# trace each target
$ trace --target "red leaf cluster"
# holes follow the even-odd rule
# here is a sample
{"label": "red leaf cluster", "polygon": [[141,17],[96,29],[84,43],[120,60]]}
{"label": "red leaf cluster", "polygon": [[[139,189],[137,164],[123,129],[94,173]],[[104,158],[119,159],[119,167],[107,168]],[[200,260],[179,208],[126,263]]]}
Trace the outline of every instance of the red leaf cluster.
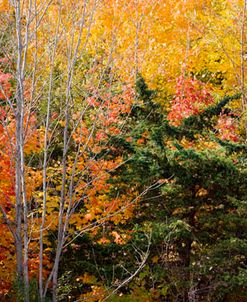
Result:
{"label": "red leaf cluster", "polygon": [[175,97],[172,102],[172,106],[171,110],[168,115],[168,119],[171,125],[178,126],[180,125],[183,119],[187,118],[192,115],[199,114],[207,106],[213,103],[214,101],[209,89],[208,85],[196,79],[192,78],[186,78],[183,76],[177,77],[176,92]]}
{"label": "red leaf cluster", "polygon": [[219,133],[219,137],[223,140],[229,140],[235,142],[236,142],[239,140],[237,132],[238,127],[236,119],[230,116],[225,114],[221,114],[217,122],[216,129],[217,129]]}

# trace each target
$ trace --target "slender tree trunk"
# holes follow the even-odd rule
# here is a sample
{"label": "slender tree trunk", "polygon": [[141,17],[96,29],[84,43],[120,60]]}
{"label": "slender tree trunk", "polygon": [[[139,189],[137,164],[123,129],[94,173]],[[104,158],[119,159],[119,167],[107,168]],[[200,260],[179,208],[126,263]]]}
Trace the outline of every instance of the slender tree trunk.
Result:
{"label": "slender tree trunk", "polygon": [[[74,68],[78,58],[78,53],[82,40],[82,33],[85,23],[85,17],[87,4],[87,0],[84,0],[83,5],[83,14],[81,19],[79,23],[80,25],[79,34],[76,40],[75,47],[73,49],[73,43],[69,46],[68,55],[68,67],[66,93],[65,116],[65,124],[63,136],[63,146],[62,169],[62,185],[60,199],[59,217],[58,228],[58,233],[56,253],[55,258],[53,269],[53,274],[52,278],[53,284],[53,290],[52,294],[53,302],[57,302],[57,294],[58,276],[59,264],[61,256],[66,234],[68,222],[63,220],[69,218],[67,214],[64,218],[65,210],[65,204],[67,195],[67,191],[66,187],[67,183],[67,155],[69,140],[69,127],[70,113],[69,108],[72,97],[71,96],[72,83],[74,72]],[[89,27],[87,32],[90,33],[92,21],[96,6],[97,1],[95,0],[91,14]],[[86,48],[87,38],[83,46]]]}
{"label": "slender tree trunk", "polygon": [[[15,190],[16,202],[15,207],[16,235],[15,245],[16,247],[16,252],[17,272],[17,276],[18,286],[22,286],[24,284],[23,279],[23,255],[22,234],[22,212],[21,191],[21,185],[20,170],[21,172],[20,163],[21,163],[20,158],[20,145],[18,141],[16,141],[16,165],[15,170],[16,168],[15,181]],[[16,138],[20,137],[19,136],[20,130],[20,125],[21,124],[17,123],[16,128]],[[18,111],[16,115],[16,121],[20,120]]]}
{"label": "slender tree trunk", "polygon": [[43,302],[45,297],[43,282],[43,239],[44,241],[43,231],[45,226],[46,218],[47,194],[47,173],[48,155],[49,141],[48,135],[49,133],[50,119],[51,104],[52,96],[51,98],[53,83],[54,64],[57,47],[57,45],[59,34],[59,29],[61,18],[61,0],[60,0],[59,4],[60,6],[59,17],[56,31],[54,39],[55,39],[51,59],[50,69],[49,86],[48,94],[47,98],[46,119],[45,127],[44,148],[43,171],[42,175],[43,179],[43,204],[42,217],[40,229],[40,233],[39,244],[40,248],[39,255],[39,294],[41,302]]}
{"label": "slender tree trunk", "polygon": [[[27,219],[28,211],[25,189],[24,152],[24,127],[23,123],[24,119],[24,81],[23,77],[25,66],[25,52],[24,55],[24,62],[23,58],[22,27],[21,22],[21,5],[20,0],[15,0],[14,5],[15,9],[16,25],[17,53],[16,76],[17,83],[16,94],[16,111],[15,115],[16,121],[16,206],[17,238],[16,243],[17,265],[18,279],[20,279],[20,284],[24,284],[24,296],[25,302],[29,302],[29,287],[28,264],[28,223]],[[24,246],[22,243],[22,238],[23,236]],[[26,40],[26,48],[27,46],[27,38]]]}

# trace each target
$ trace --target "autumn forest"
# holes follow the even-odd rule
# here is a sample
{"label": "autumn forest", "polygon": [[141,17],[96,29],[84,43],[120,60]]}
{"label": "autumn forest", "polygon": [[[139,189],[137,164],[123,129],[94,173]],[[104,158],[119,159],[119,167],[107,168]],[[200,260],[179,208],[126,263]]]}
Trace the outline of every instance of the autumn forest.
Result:
{"label": "autumn forest", "polygon": [[13,302],[80,302],[247,302],[247,41],[247,0],[0,0],[0,301]]}

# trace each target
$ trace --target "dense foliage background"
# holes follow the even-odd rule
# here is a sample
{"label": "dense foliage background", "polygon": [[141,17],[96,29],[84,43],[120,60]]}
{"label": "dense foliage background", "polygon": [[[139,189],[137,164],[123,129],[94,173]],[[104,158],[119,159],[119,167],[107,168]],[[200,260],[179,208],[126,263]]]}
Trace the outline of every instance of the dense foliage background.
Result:
{"label": "dense foliage background", "polygon": [[246,1],[233,1],[115,0],[39,1],[0,0],[0,212],[0,301],[83,301],[136,302],[155,301],[178,302],[247,302],[247,218],[247,145],[246,55],[247,47],[246,16]]}

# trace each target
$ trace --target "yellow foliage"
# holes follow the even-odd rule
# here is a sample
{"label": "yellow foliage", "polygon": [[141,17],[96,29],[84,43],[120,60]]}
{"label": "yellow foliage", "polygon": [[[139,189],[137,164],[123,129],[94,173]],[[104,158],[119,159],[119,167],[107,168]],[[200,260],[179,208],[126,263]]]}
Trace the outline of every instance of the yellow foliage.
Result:
{"label": "yellow foliage", "polygon": [[0,13],[7,12],[8,12],[10,8],[9,1],[10,0],[0,0]]}

